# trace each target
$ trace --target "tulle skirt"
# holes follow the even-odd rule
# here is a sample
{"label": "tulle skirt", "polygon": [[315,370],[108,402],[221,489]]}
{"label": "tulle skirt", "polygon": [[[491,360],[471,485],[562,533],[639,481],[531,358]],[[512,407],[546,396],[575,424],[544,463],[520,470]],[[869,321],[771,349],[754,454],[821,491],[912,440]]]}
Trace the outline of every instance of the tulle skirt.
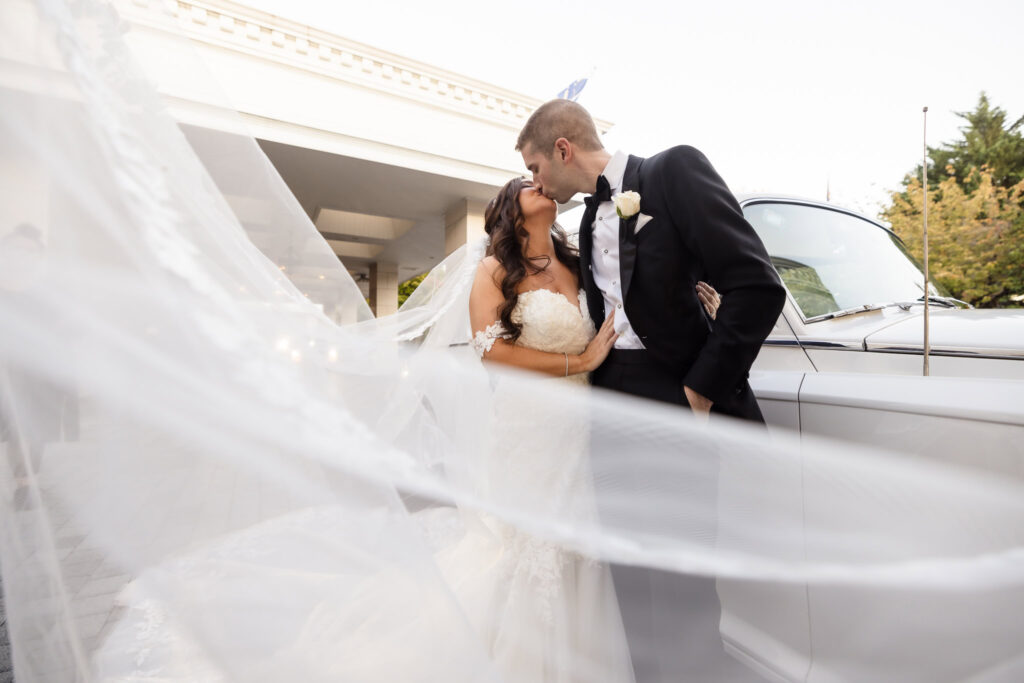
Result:
{"label": "tulle skirt", "polygon": [[[118,601],[127,609],[95,657],[97,678],[108,681],[225,681],[229,680],[390,681],[485,680],[548,683],[634,680],[622,625],[608,567],[534,537],[487,516],[438,507],[414,514],[438,569],[436,578],[408,574],[408,563],[382,563],[376,558],[359,568],[349,543],[339,541],[355,522],[344,509],[319,508],[296,512],[239,532],[144,572],[123,591]],[[204,643],[207,633],[216,642],[231,642],[230,658],[208,657]],[[390,523],[383,519],[365,521],[367,534],[382,532]]]}

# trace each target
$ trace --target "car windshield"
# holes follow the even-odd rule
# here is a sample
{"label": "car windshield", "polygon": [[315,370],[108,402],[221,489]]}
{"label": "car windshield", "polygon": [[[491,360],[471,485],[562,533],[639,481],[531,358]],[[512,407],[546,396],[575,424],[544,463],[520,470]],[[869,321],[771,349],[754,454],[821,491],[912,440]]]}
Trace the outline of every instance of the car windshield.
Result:
{"label": "car windshield", "polygon": [[[888,231],[866,220],[828,208],[786,203],[757,203],[744,207],[745,215],[763,241],[774,265],[805,318],[812,318],[867,305],[914,301],[922,297],[924,292],[922,270],[900,241]],[[929,283],[930,296],[946,296],[945,292]]]}

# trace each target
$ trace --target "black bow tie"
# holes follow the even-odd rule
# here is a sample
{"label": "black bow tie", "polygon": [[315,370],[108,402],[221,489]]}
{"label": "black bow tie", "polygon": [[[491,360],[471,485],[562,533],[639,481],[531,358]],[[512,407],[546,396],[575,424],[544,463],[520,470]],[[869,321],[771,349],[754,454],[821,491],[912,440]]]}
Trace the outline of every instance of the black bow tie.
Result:
{"label": "black bow tie", "polygon": [[597,188],[595,193],[585,198],[585,204],[588,209],[595,209],[602,202],[611,201],[611,189],[608,180],[601,174],[597,180]]}

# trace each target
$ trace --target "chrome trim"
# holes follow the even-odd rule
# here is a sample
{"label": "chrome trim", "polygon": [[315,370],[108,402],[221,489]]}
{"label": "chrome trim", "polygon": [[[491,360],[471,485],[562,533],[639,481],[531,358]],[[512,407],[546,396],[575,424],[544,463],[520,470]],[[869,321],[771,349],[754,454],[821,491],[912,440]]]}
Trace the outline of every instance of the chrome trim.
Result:
{"label": "chrome trim", "polygon": [[863,304],[852,308],[842,309],[825,314],[804,318],[804,323],[810,323],[839,318],[866,312],[881,310],[886,307],[894,304]]}
{"label": "chrome trim", "polygon": [[[897,346],[865,346],[861,343],[851,342],[839,342],[822,340],[782,339],[769,339],[764,340],[762,346],[839,350],[850,351],[861,351],[871,353],[887,353],[911,355],[923,355],[923,347]],[[933,355],[956,357],[1024,361],[1024,350],[1004,350],[999,352],[989,349],[933,349],[929,353]]]}
{"label": "chrome trim", "polygon": [[801,344],[799,340],[795,339],[772,339],[768,338],[762,344],[762,346],[772,346],[793,347],[800,348]]}
{"label": "chrome trim", "polygon": [[[988,349],[935,349],[934,347],[929,350],[929,355],[934,355],[954,357],[977,358],[1020,361],[1024,361],[1024,350],[1017,351],[1005,350],[998,352]],[[895,346],[870,346],[864,350],[868,352],[914,355],[923,355],[923,347]]]}
{"label": "chrome trim", "polygon": [[766,339],[762,346],[800,347],[807,348],[866,351],[862,342],[841,342],[825,340],[815,340],[797,339],[793,340],[785,339]]}
{"label": "chrome trim", "polygon": [[751,195],[738,200],[741,208],[758,204],[768,203],[800,205],[831,210],[864,220],[882,229],[902,242],[904,241],[894,232],[890,226],[852,210],[832,204],[799,197],[770,195]]}

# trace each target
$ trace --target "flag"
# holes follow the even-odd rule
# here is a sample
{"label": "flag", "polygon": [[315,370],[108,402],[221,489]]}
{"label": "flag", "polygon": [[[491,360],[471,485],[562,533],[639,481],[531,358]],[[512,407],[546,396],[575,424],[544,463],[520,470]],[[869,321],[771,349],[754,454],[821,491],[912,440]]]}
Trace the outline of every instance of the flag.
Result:
{"label": "flag", "polygon": [[572,101],[576,101],[587,82],[589,78],[583,78],[573,82],[557,94],[557,99],[567,99]]}

